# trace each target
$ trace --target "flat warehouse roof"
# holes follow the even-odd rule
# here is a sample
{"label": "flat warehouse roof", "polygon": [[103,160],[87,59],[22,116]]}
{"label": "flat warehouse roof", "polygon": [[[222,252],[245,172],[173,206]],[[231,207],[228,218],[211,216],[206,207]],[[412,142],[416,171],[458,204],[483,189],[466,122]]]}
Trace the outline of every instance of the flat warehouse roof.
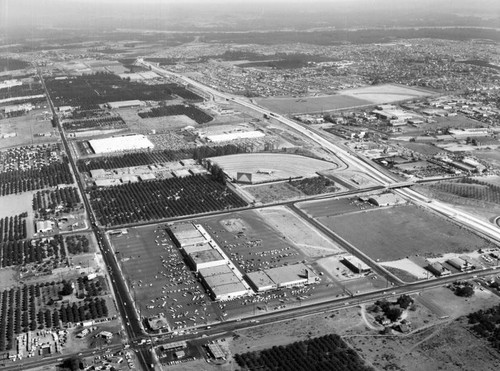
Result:
{"label": "flat warehouse roof", "polygon": [[195,253],[206,250],[208,250],[212,249],[212,246],[211,245],[207,243],[204,243],[200,245],[192,245],[184,246],[183,248],[186,253],[186,254],[190,254]]}
{"label": "flat warehouse roof", "polygon": [[197,230],[197,228],[191,223],[179,223],[181,224],[177,224],[170,226],[170,229],[173,231],[178,231],[193,230]]}
{"label": "flat warehouse roof", "polygon": [[153,144],[146,136],[142,135],[126,135],[128,136],[113,137],[109,138],[97,139],[89,140],[90,145],[96,154],[105,153],[125,151],[149,148],[154,148]]}
{"label": "flat warehouse roof", "polygon": [[201,235],[198,237],[190,238],[186,238],[179,240],[179,243],[181,247],[189,246],[190,245],[201,244],[205,242],[207,240],[202,236]]}
{"label": "flat warehouse roof", "polygon": [[256,271],[247,274],[248,279],[252,282],[257,289],[263,289],[275,286],[275,282],[263,271]]}
{"label": "flat warehouse roof", "polygon": [[244,285],[240,282],[241,283],[234,283],[223,285],[215,286],[211,287],[211,289],[215,296],[218,297],[222,295],[242,295],[248,292]]}
{"label": "flat warehouse roof", "polygon": [[221,266],[209,267],[200,269],[199,272],[203,277],[209,277],[211,276],[224,274],[231,273],[233,272],[231,268],[227,265],[219,265]]}
{"label": "flat warehouse roof", "polygon": [[219,261],[223,261],[225,260],[223,256],[217,250],[213,249],[209,250],[200,251],[195,253],[189,254],[192,260],[196,263],[202,263]]}
{"label": "flat warehouse roof", "polygon": [[240,279],[233,273],[231,272],[232,273],[227,273],[223,274],[208,276],[209,277],[204,277],[205,282],[211,287],[236,283],[241,283]]}
{"label": "flat warehouse roof", "polygon": [[178,240],[185,239],[202,236],[202,235],[198,230],[194,229],[186,229],[184,230],[173,230],[173,233]]}
{"label": "flat warehouse roof", "polygon": [[265,270],[265,272],[270,278],[273,281],[277,284],[283,284],[299,282],[302,280],[307,279],[305,272],[306,270],[309,272],[309,276],[313,275],[312,271],[308,267],[301,263],[299,264],[289,265]]}

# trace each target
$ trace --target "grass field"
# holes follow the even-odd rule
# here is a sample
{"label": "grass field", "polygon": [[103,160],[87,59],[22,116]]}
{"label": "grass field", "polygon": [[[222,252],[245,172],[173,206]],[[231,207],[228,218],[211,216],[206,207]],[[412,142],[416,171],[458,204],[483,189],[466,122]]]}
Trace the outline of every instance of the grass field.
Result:
{"label": "grass field", "polygon": [[375,208],[372,204],[361,202],[354,198],[342,198],[340,199],[336,199],[304,202],[297,204],[298,207],[309,215],[314,218],[318,218],[336,216],[360,211],[362,210]]}
{"label": "grass field", "polygon": [[255,99],[258,104],[274,112],[285,114],[309,113],[335,110],[370,105],[370,101],[360,98],[340,94],[335,95],[316,97],[294,98],[282,97],[284,98],[279,97]]}
{"label": "grass field", "polygon": [[328,111],[377,104],[388,103],[421,97],[430,95],[434,93],[425,90],[403,86],[388,84],[343,90],[336,95],[316,97],[292,98],[270,98],[256,99],[257,103],[275,112],[286,114],[307,113]]}
{"label": "grass field", "polygon": [[478,236],[442,218],[427,212],[415,206],[400,206],[344,215],[340,217],[336,216],[328,216],[323,213],[318,219],[323,224],[348,241],[371,258],[382,261],[395,260],[414,255],[434,256],[450,252],[465,252],[488,247],[488,243]]}
{"label": "grass field", "polygon": [[300,191],[292,186],[287,182],[279,182],[275,183],[251,186],[245,186],[244,190],[253,196],[256,201],[264,204],[294,199],[298,199],[306,196]]}
{"label": "grass field", "polygon": [[252,180],[254,183],[267,182],[275,180],[292,178],[297,177],[312,177],[317,175],[317,172],[339,167],[334,163],[307,157],[298,155],[287,154],[258,153],[260,154],[239,154],[219,157],[211,159],[216,163],[232,178],[236,180],[238,172],[252,173]]}

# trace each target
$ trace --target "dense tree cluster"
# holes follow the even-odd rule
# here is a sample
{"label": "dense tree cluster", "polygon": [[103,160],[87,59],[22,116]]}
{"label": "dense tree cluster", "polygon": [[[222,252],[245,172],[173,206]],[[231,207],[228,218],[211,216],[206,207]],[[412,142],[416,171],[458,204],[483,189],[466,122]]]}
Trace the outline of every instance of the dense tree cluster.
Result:
{"label": "dense tree cluster", "polygon": [[79,322],[94,319],[100,318],[108,316],[108,310],[105,299],[101,298],[96,298],[92,299],[86,300],[79,302],[75,302],[63,306],[59,309],[60,319],[63,324],[70,323]]}
{"label": "dense tree cluster", "polygon": [[104,115],[104,111],[99,105],[95,104],[91,104],[89,105],[83,105],[79,107],[74,109],[71,114],[70,118],[77,120],[81,119],[98,118]]}
{"label": "dense tree cluster", "polygon": [[122,155],[93,158],[92,159],[78,160],[77,165],[80,172],[89,172],[96,169],[110,169],[139,166],[143,166],[157,163],[172,162],[192,158],[197,160],[201,160],[210,157],[222,156],[246,152],[246,148],[231,144],[212,147],[207,146],[203,146],[195,148],[188,148],[180,150],[166,150],[146,152],[128,153]]}
{"label": "dense tree cluster", "polygon": [[64,304],[58,309],[61,298],[58,294],[68,281],[56,282],[48,282],[29,285],[0,291],[0,351],[13,350],[16,335],[25,332],[40,329],[59,328],[61,323],[79,322],[108,316],[108,310],[105,299],[89,297],[82,301]]}
{"label": "dense tree cluster", "polygon": [[44,215],[54,212],[57,206],[62,206],[63,210],[70,211],[81,202],[81,200],[77,188],[73,187],[65,187],[59,188],[59,187],[54,190],[48,190],[38,191],[33,197],[33,210]]}
{"label": "dense tree cluster", "polygon": [[290,184],[302,192],[307,195],[313,195],[334,192],[339,189],[332,180],[322,176],[307,178],[299,180],[291,181],[290,180]]}
{"label": "dense tree cluster", "polygon": [[53,257],[57,259],[63,259],[66,255],[63,245],[62,237],[57,235],[52,238],[40,240],[22,240],[5,242],[0,244],[1,266],[6,267],[16,265],[24,265],[32,263],[42,263],[46,258]]}
{"label": "dense tree cluster", "polygon": [[42,95],[44,94],[44,89],[40,83],[32,83],[28,84],[24,84],[16,86],[11,87],[8,89],[0,89],[0,100],[4,99],[8,99],[10,98],[27,96]]}
{"label": "dense tree cluster", "polygon": [[90,244],[88,239],[87,236],[83,235],[70,235],[72,236],[67,236],[65,242],[66,242],[66,246],[70,254],[78,254],[85,253],[89,252],[89,246]]}
{"label": "dense tree cluster", "polygon": [[500,304],[491,308],[484,310],[480,310],[476,312],[472,313],[468,315],[469,323],[473,325],[472,330],[478,335],[487,339],[495,349],[500,350]]}
{"label": "dense tree cluster", "polygon": [[162,84],[150,85],[138,82],[132,82],[127,79],[122,79],[115,74],[102,72],[80,76],[76,76],[69,79],[59,80],[55,78],[47,78],[45,81],[50,94],[56,106],[90,106],[115,101],[138,100],[161,101],[173,99],[173,94],[193,100],[202,100],[202,98],[182,87],[175,84]]}
{"label": "dense tree cluster", "polygon": [[0,244],[4,242],[11,241],[16,241],[21,239],[25,239],[27,236],[26,222],[27,212],[22,214],[9,217],[0,218]]}
{"label": "dense tree cluster", "polygon": [[59,162],[46,165],[38,169],[22,170],[13,170],[0,173],[0,195],[5,196],[3,195],[15,194],[40,189],[47,187],[53,187],[62,184],[72,184],[74,181],[68,165],[68,160],[65,156],[62,163]]}
{"label": "dense tree cluster", "polygon": [[92,207],[100,223],[107,226],[126,224],[157,219],[168,218],[186,215],[199,214],[214,211],[247,206],[246,202],[222,184],[210,178],[198,175],[184,178],[175,178],[146,182],[126,184],[100,189],[90,190],[90,198]]}
{"label": "dense tree cluster", "polygon": [[457,181],[443,181],[432,185],[431,187],[436,189],[462,197],[485,201],[500,204],[500,186],[495,185],[473,178],[463,178]]}
{"label": "dense tree cluster", "polygon": [[112,116],[107,117],[103,117],[83,119],[64,122],[63,125],[64,129],[68,131],[76,131],[92,129],[118,129],[127,127],[125,121],[120,117]]}
{"label": "dense tree cluster", "polygon": [[353,349],[349,348],[343,340],[338,335],[332,334],[309,340],[296,342],[286,346],[277,346],[258,352],[251,352],[235,355],[235,360],[243,369],[250,370],[280,370],[285,371],[287,370],[294,371],[308,370],[364,371],[374,370],[366,365]]}
{"label": "dense tree cluster", "polygon": [[0,70],[3,71],[9,71],[25,69],[31,66],[29,62],[17,59],[9,58],[0,58]]}
{"label": "dense tree cluster", "polygon": [[169,106],[164,106],[153,108],[149,111],[137,113],[142,118],[150,118],[159,117],[180,115],[184,115],[190,118],[195,121],[199,124],[203,124],[211,121],[214,118],[192,105],[171,105]]}
{"label": "dense tree cluster", "polygon": [[78,298],[92,297],[100,296],[103,291],[103,287],[101,282],[99,278],[96,278],[90,281],[87,276],[83,277],[79,277],[77,281],[78,287],[77,285]]}

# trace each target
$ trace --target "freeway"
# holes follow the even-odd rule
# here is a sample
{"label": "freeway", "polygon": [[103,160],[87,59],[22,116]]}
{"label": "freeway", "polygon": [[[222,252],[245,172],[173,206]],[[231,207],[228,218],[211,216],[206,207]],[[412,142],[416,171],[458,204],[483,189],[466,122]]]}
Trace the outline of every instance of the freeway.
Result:
{"label": "freeway", "polygon": [[[84,185],[79,175],[78,170],[63,129],[42,75],[41,71],[37,69],[39,77],[46,94],[52,113],[54,122],[57,126],[66,153],[84,204],[85,209],[90,220],[92,230],[95,236],[102,254],[103,259],[107,267],[112,282],[111,286],[115,295],[115,302],[122,319],[126,335],[127,335],[130,341],[145,334],[141,324],[140,319],[135,309],[132,298],[124,280],[118,269],[118,263],[104,235],[104,231],[99,228],[91,208],[89,200],[86,196]],[[140,350],[137,355],[143,370],[147,370],[151,368],[152,360],[152,355],[148,351]]]}
{"label": "freeway", "polygon": [[208,92],[223,99],[230,100],[261,113],[270,115],[274,119],[312,140],[325,149],[329,150],[347,164],[356,166],[370,175],[375,179],[388,188],[394,188],[394,191],[407,199],[464,225],[490,238],[496,242],[500,242],[500,231],[495,224],[485,222],[479,218],[450,206],[443,203],[429,200],[423,200],[423,196],[413,190],[406,188],[398,188],[398,181],[393,176],[389,175],[384,172],[370,161],[356,154],[352,154],[349,150],[333,143],[322,137],[319,131],[305,125],[296,122],[284,116],[273,113],[268,110],[250,102],[243,98],[220,92],[212,88],[184,76],[158,67],[139,58],[137,62],[149,68],[163,76],[168,76],[173,77],[202,91]]}

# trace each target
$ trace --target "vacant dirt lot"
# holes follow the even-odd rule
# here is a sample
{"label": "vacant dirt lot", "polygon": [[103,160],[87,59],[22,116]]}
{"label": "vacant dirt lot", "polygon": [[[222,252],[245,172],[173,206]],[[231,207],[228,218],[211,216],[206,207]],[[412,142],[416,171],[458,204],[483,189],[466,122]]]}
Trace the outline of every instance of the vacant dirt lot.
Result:
{"label": "vacant dirt lot", "polygon": [[326,255],[337,254],[344,251],[340,247],[329,240],[317,231],[310,225],[305,222],[285,207],[274,207],[276,208],[260,209],[259,211],[273,228],[290,240],[306,255],[310,257],[317,257]]}

